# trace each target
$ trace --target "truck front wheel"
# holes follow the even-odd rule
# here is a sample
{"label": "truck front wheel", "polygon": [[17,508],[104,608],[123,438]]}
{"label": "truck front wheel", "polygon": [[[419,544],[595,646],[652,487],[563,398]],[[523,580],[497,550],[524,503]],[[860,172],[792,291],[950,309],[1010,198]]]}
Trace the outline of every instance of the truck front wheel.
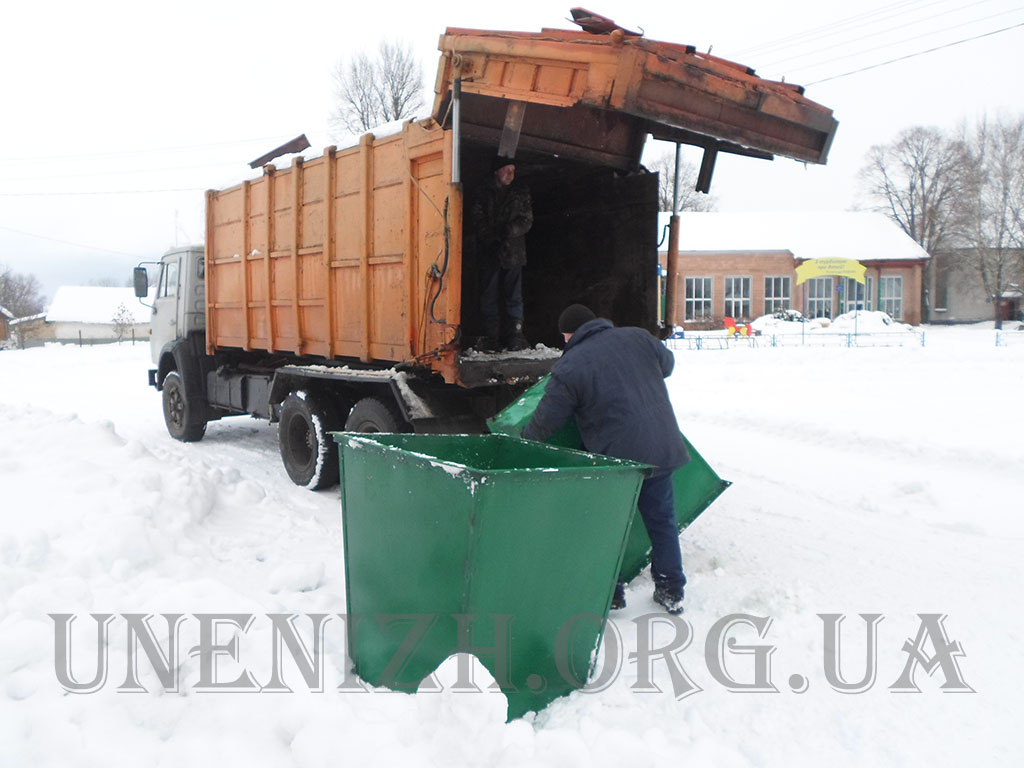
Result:
{"label": "truck front wheel", "polygon": [[292,392],[284,401],[280,412],[279,431],[280,452],[286,471],[295,484],[315,490],[330,487],[338,482],[339,474],[337,447],[328,432],[338,429],[339,420],[331,403],[324,399],[315,397],[307,392]]}
{"label": "truck front wheel", "polygon": [[183,380],[177,371],[172,371],[165,376],[162,387],[162,398],[165,421],[168,432],[175,439],[186,442],[198,441],[204,436],[207,424],[203,409],[188,399]]}

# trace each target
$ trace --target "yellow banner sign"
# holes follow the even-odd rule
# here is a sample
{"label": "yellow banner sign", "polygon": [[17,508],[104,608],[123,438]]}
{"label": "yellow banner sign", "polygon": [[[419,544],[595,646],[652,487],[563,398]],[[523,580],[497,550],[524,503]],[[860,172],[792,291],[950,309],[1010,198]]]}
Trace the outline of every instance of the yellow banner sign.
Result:
{"label": "yellow banner sign", "polygon": [[858,283],[864,284],[866,267],[856,260],[839,258],[817,258],[805,262],[796,268],[798,286],[807,280],[818,277],[831,276],[854,278]]}

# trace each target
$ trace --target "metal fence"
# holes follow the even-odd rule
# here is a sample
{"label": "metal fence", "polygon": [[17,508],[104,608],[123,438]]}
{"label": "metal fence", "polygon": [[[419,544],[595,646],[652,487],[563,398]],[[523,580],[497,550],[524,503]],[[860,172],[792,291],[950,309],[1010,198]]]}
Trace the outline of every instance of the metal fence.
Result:
{"label": "metal fence", "polygon": [[995,333],[995,345],[1005,347],[1019,345],[1024,346],[1024,330],[1018,329],[1014,330],[997,330]]}
{"label": "metal fence", "polygon": [[665,341],[672,350],[722,350],[737,347],[797,347],[801,346],[816,347],[898,347],[925,346],[926,339],[925,331],[915,331],[851,333],[826,332],[771,334],[744,336],[737,334],[730,336],[719,333],[691,333],[679,338],[673,336]]}

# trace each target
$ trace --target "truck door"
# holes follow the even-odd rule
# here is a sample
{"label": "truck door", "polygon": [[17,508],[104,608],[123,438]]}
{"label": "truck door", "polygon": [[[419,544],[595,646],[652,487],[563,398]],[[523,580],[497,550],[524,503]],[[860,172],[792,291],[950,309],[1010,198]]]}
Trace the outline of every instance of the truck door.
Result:
{"label": "truck door", "polygon": [[158,356],[165,346],[179,338],[178,325],[178,298],[180,275],[180,253],[175,253],[164,257],[162,261],[159,281],[156,296],[154,301],[151,326],[152,330],[151,344],[154,354]]}

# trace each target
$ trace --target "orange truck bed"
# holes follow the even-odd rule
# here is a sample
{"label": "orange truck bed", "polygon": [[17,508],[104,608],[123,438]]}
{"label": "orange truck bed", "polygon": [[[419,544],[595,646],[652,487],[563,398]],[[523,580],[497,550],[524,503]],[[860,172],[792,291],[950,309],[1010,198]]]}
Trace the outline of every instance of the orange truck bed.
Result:
{"label": "orange truck bed", "polygon": [[342,150],[328,148],[321,157],[278,171],[268,166],[263,177],[222,191],[208,191],[206,255],[208,352],[224,347],[366,361],[403,361],[451,342],[459,321],[458,281],[447,281],[434,308],[434,321],[427,322],[422,313],[437,292],[437,281],[427,277],[432,267],[443,268],[447,206],[449,272],[458,274],[461,201],[448,201],[457,192],[448,185],[452,134],[429,122],[407,123],[399,134],[377,140],[368,133],[358,146]]}
{"label": "orange truck bed", "polygon": [[[837,125],[830,110],[806,99],[798,86],[764,81],[746,67],[696,52],[692,47],[652,41],[617,29],[604,35],[556,30],[522,33],[449,29],[442,37],[432,117],[405,123],[396,134],[363,136],[357,147],[326,149],[320,157],[283,168],[265,167],[262,177],[207,195],[206,258],[207,352],[234,348],[318,359],[342,359],[374,364],[406,363],[435,370],[449,382],[462,384],[466,323],[473,313],[463,295],[471,289],[472,246],[463,230],[463,183],[453,183],[453,172],[478,179],[499,147],[524,164],[537,202],[549,191],[544,213],[559,220],[529,245],[532,265],[543,271],[544,301],[558,306],[528,307],[529,337],[537,338],[567,300],[587,297],[617,321],[652,326],[657,318],[655,290],[627,275],[650,268],[650,286],[656,285],[656,208],[633,200],[640,249],[620,248],[624,255],[592,253],[616,233],[597,233],[585,259],[604,264],[601,274],[590,275],[568,263],[554,267],[545,246],[570,254],[579,208],[560,210],[558,183],[574,181],[581,189],[604,172],[643,174],[639,159],[647,136],[704,147],[705,189],[718,151],[769,159],[777,154],[808,162],[824,163]],[[549,285],[579,271],[576,281],[559,293]],[[602,216],[622,229],[627,213]],[[641,309],[612,312],[632,301],[644,305]],[[595,199],[587,211],[612,204]],[[453,93],[459,90],[459,110],[453,110]]]}

